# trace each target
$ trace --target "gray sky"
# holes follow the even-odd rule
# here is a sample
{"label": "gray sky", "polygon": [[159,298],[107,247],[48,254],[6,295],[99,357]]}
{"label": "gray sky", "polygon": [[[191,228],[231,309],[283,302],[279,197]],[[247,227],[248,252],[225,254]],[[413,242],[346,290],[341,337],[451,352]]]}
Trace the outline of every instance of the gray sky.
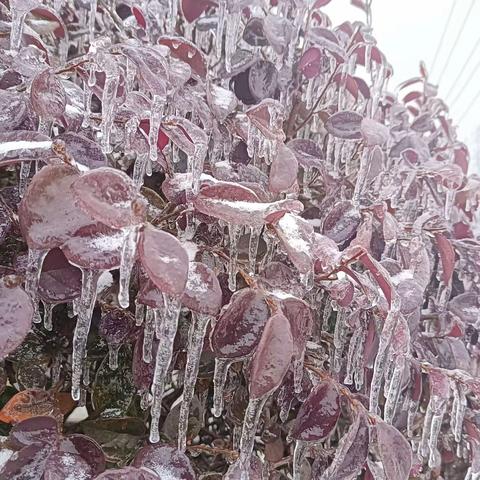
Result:
{"label": "gray sky", "polygon": [[[455,0],[373,0],[373,26],[378,45],[394,68],[394,76],[390,84],[390,90],[403,80],[418,75],[419,60],[424,60],[429,71],[450,11]],[[466,22],[440,83],[440,96],[445,99],[466,60],[478,40],[479,44],[468,65],[456,85],[456,89],[447,97],[446,101],[450,108],[451,116],[456,124],[480,91],[480,0],[474,0],[473,8],[469,11],[472,0],[457,0],[447,32],[434,69],[431,75],[432,83],[437,83],[446,63],[451,49],[465,18]],[[458,129],[460,139],[468,144],[473,158],[476,164],[476,171],[480,169],[480,95],[475,104],[461,122]],[[324,9],[335,25],[347,20],[364,20],[365,16],[362,11],[350,5],[350,0],[333,0]],[[452,104],[453,99],[469,77],[473,77],[457,100]],[[474,76],[470,75],[478,63],[478,68]]]}

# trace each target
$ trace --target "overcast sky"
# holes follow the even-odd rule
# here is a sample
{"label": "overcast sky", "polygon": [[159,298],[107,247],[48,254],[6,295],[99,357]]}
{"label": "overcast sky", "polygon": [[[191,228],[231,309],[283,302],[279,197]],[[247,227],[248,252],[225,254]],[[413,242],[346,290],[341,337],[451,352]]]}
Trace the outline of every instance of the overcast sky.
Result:
{"label": "overcast sky", "polygon": [[[456,85],[456,89],[446,99],[453,120],[457,123],[471,104],[475,96],[479,97],[472,108],[459,125],[459,135],[461,140],[468,144],[472,154],[475,158],[476,170],[480,172],[480,4],[480,0],[474,0],[473,8],[469,11],[472,0],[415,0],[373,0],[373,26],[378,45],[394,68],[394,76],[389,87],[392,91],[396,85],[406,79],[418,75],[419,60],[424,60],[430,70],[440,39],[453,4],[455,3],[453,14],[431,77],[434,83],[438,82],[456,38],[466,17],[466,24],[440,81],[440,96],[445,99],[476,42],[478,46],[469,63]],[[350,5],[350,0],[333,0],[324,9],[335,25],[347,20],[366,19],[362,11]],[[452,104],[458,91],[462,91],[460,97]],[[461,88],[469,77],[471,80],[463,90]],[[471,75],[476,65],[479,65],[475,75]]]}

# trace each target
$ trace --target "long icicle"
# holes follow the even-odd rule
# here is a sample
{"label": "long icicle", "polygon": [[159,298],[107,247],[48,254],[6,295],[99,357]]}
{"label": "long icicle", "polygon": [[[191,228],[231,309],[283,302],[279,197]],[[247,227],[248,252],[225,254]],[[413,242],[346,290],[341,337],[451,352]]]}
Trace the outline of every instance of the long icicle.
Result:
{"label": "long icicle", "polygon": [[96,299],[98,279],[100,275],[99,271],[86,269],[82,271],[82,289],[79,304],[77,322],[74,334],[72,356],[72,398],[76,401],[80,399],[81,384],[83,365],[86,355],[86,346],[91,323],[91,320]]}
{"label": "long icicle", "polygon": [[34,310],[33,323],[39,323],[42,321],[39,311],[38,286],[43,263],[48,251],[41,250],[29,249],[25,283],[25,290],[32,300]]}
{"label": "long icicle", "polygon": [[228,373],[229,368],[232,363],[232,360],[218,358],[215,360],[214,383],[213,410],[213,415],[218,418],[222,415],[224,399],[223,401],[223,395]]}
{"label": "long icicle", "polygon": [[179,418],[178,441],[178,449],[185,452],[186,446],[188,425],[189,413],[192,400],[194,393],[196,380],[197,378],[204,341],[207,325],[210,320],[210,316],[202,314],[197,314],[192,311],[192,322],[190,327],[189,338],[187,353],[187,361],[185,369],[183,396]]}
{"label": "long icicle", "polygon": [[157,352],[154,378],[152,387],[153,403],[151,409],[150,442],[156,444],[159,440],[159,422],[161,414],[161,408],[166,376],[169,368],[172,356],[174,339],[176,334],[181,306],[180,299],[175,297],[169,297],[165,295],[166,305],[165,311],[166,313],[162,326],[162,336],[159,343]]}
{"label": "long icicle", "polygon": [[120,306],[125,309],[129,307],[129,290],[131,273],[135,262],[135,258],[139,233],[139,228],[135,226],[130,228],[130,230],[124,241],[121,254],[120,273],[118,300]]}

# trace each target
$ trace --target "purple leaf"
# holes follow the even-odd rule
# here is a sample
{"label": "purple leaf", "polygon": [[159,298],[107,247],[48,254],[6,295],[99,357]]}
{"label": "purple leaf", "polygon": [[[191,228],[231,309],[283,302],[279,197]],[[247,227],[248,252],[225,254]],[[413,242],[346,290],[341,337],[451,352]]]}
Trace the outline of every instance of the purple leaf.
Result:
{"label": "purple leaf", "polygon": [[293,185],[297,178],[298,170],[298,163],[296,158],[292,151],[285,145],[281,144],[278,149],[277,155],[274,158],[271,165],[269,179],[269,189],[271,192],[278,193],[286,191]]}
{"label": "purple leaf", "polygon": [[333,382],[329,381],[324,381],[316,385],[300,408],[295,421],[291,434],[291,436],[297,440],[308,441],[318,441],[323,439],[329,435],[336,426],[340,413],[340,400],[337,388]]}
{"label": "purple leaf", "polygon": [[277,389],[281,384],[283,379],[289,368],[294,351],[293,340],[288,319],[281,313],[275,313],[267,322],[261,338],[252,361],[251,367],[249,388],[250,398],[255,399],[263,398],[267,396]]}
{"label": "purple leaf", "polygon": [[33,316],[33,306],[30,298],[23,289],[18,286],[18,280],[14,277],[3,277],[0,281],[0,328],[3,333],[0,337],[0,359],[3,359],[20,345],[24,338],[31,328]]}
{"label": "purple leaf", "polygon": [[363,118],[360,114],[352,111],[343,111],[334,114],[330,117],[329,117],[325,123],[326,130],[332,135],[339,138],[350,140],[358,140],[362,138],[361,129],[361,125]]}
{"label": "purple leaf", "polygon": [[252,289],[247,288],[234,293],[228,305],[225,306],[221,313],[212,330],[210,338],[211,347],[216,356],[220,358],[242,358],[251,354],[260,341],[261,334],[270,314],[268,306],[262,294]]}

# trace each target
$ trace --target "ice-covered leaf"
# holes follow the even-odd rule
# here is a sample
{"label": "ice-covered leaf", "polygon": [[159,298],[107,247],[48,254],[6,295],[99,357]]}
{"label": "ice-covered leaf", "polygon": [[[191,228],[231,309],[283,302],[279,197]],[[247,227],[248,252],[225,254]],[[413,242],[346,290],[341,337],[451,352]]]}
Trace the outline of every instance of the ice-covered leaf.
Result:
{"label": "ice-covered leaf", "polygon": [[78,133],[70,132],[65,132],[55,137],[54,142],[53,149],[60,148],[65,150],[66,155],[75,161],[78,165],[92,169],[106,166],[107,160],[99,144]]}
{"label": "ice-covered leaf", "polygon": [[254,98],[258,102],[268,98],[273,98],[277,88],[277,81],[278,73],[274,64],[268,61],[260,60],[250,67],[248,79],[250,91]]}
{"label": "ice-covered leaf", "polygon": [[143,230],[140,237],[139,246],[139,254],[144,268],[152,282],[163,292],[170,295],[179,295],[184,292],[188,276],[189,261],[187,252],[178,240],[172,235],[148,225]]}
{"label": "ice-covered leaf", "polygon": [[25,100],[23,96],[19,96],[17,93],[6,90],[0,90],[0,127],[2,131],[9,131],[17,129],[21,124],[27,114],[27,108]]}
{"label": "ice-covered leaf", "polygon": [[316,47],[309,47],[304,53],[301,58],[299,62],[298,67],[303,74],[307,79],[312,79],[318,76],[321,72],[323,61],[323,57],[322,53],[320,49]]}
{"label": "ice-covered leaf", "polygon": [[269,181],[269,190],[272,192],[277,193],[285,191],[289,189],[297,179],[298,169],[298,163],[295,155],[286,145],[281,144],[278,149],[277,155],[273,159],[270,170]]}
{"label": "ice-covered leaf", "polygon": [[313,257],[314,231],[312,225],[307,221],[291,213],[285,213],[278,221],[275,225],[276,232],[291,261],[302,274],[308,274],[313,269]]}
{"label": "ice-covered leaf", "polygon": [[341,111],[330,116],[325,123],[325,127],[328,132],[335,137],[350,140],[357,140],[361,139],[361,125],[363,118],[360,114],[352,111]]}
{"label": "ice-covered leaf", "polygon": [[0,469],[0,478],[15,480],[40,480],[42,479],[48,457],[51,450],[51,447],[47,445],[37,444],[33,444],[25,447],[10,457]]}
{"label": "ice-covered leaf", "polygon": [[9,434],[9,444],[16,449],[20,449],[23,447],[37,443],[38,444],[44,444],[53,445],[57,442],[59,434],[59,427],[57,422],[53,417],[47,416],[36,416],[22,421],[13,426]]}
{"label": "ice-covered leaf", "polygon": [[341,438],[332,463],[322,475],[320,480],[351,480],[355,478],[363,467],[367,459],[369,444],[369,427],[366,415],[362,411],[356,413],[356,417],[345,436]]}
{"label": "ice-covered leaf", "polygon": [[283,141],[285,137],[283,130],[283,123],[285,114],[283,105],[276,100],[268,98],[262,101],[257,105],[250,108],[246,113],[253,125],[268,139],[278,141]]}
{"label": "ice-covered leaf", "polygon": [[256,17],[251,17],[248,21],[244,29],[243,34],[243,40],[250,45],[256,47],[263,46],[267,46],[268,42],[264,32],[263,19]]}
{"label": "ice-covered leaf", "polygon": [[211,315],[216,315],[220,309],[222,304],[222,292],[217,278],[213,271],[203,263],[195,262],[191,262],[189,267],[188,278],[182,298],[182,304],[191,310],[200,313]]}
{"label": "ice-covered leaf", "polygon": [[246,288],[234,293],[228,305],[226,305],[222,311],[220,316],[214,325],[210,338],[211,347],[216,356],[220,358],[242,358],[250,355],[258,344],[264,327],[269,317],[269,309],[264,297],[261,293],[250,288]]}
{"label": "ice-covered leaf", "polygon": [[292,150],[296,157],[299,165],[305,168],[317,167],[317,168],[323,164],[324,154],[320,145],[312,140],[306,139],[294,139],[287,143],[287,146]]}
{"label": "ice-covered leaf", "polygon": [[374,431],[376,436],[376,446],[378,450],[379,457],[382,463],[387,479],[398,480],[408,480],[410,477],[410,472],[412,465],[412,451],[409,443],[405,437],[394,427],[378,419],[374,427]]}
{"label": "ice-covered leaf", "polygon": [[53,395],[45,391],[37,389],[27,389],[19,392],[9,399],[0,412],[0,421],[13,424],[38,416],[55,416],[60,413]]}
{"label": "ice-covered leaf", "polygon": [[83,226],[92,224],[93,220],[78,207],[71,188],[72,183],[79,178],[76,170],[66,165],[50,165],[41,169],[33,178],[19,207],[20,225],[25,238],[30,247],[38,249],[51,249],[62,245],[75,232]]}
{"label": "ice-covered leaf", "polygon": [[39,295],[45,302],[54,304],[68,302],[79,296],[81,291],[81,271],[76,267],[70,264],[63,253],[59,248],[55,248],[48,253],[45,258],[42,266],[42,270],[39,281]]}
{"label": "ice-covered leaf", "polygon": [[45,468],[44,480],[64,480],[70,478],[74,475],[76,480],[90,480],[94,478],[92,470],[89,464],[80,456],[69,452],[53,451],[48,457]]}
{"label": "ice-covered leaf", "polygon": [[289,44],[292,39],[293,29],[293,24],[291,20],[278,15],[268,14],[264,20],[264,34],[270,44],[277,54],[282,54],[287,49]]}
{"label": "ice-covered leaf", "polygon": [[191,67],[192,71],[196,73],[200,77],[205,79],[207,71],[206,62],[203,53],[198,49],[196,45],[181,37],[174,36],[176,37],[161,36],[157,42],[161,45],[165,45],[169,47],[172,55],[173,56],[186,63]]}
{"label": "ice-covered leaf", "polygon": [[359,212],[355,207],[352,202],[347,201],[336,203],[327,214],[323,222],[323,234],[333,240],[338,244],[343,244],[353,238],[361,221],[361,217]]}
{"label": "ice-covered leaf", "polygon": [[32,81],[30,93],[30,98],[31,104],[35,112],[41,119],[48,120],[52,120],[57,119],[62,116],[65,111],[67,100],[65,90],[60,80],[51,69],[46,69],[36,75]]}
{"label": "ice-covered leaf", "polygon": [[119,268],[121,261],[121,255],[122,249],[127,233],[126,231],[111,228],[101,223],[92,223],[75,231],[69,239],[65,242],[61,248],[65,256],[71,264],[84,268],[99,270],[108,270]]}
{"label": "ice-covered leaf", "polygon": [[3,277],[0,281],[0,327],[3,333],[0,338],[0,359],[3,359],[16,348],[20,345],[31,327],[34,312],[32,303],[30,298],[18,284],[14,277]]}
{"label": "ice-covered leaf", "polygon": [[216,117],[220,122],[224,122],[228,115],[230,115],[235,109],[237,105],[237,100],[233,92],[222,87],[211,84],[207,91],[207,100],[209,105],[213,111]]}
{"label": "ice-covered leaf", "polygon": [[369,118],[363,118],[361,122],[360,129],[362,136],[366,143],[366,144],[370,146],[379,145],[381,146],[387,143],[390,135],[389,130],[386,126],[376,121]]}
{"label": "ice-covered leaf", "polygon": [[110,469],[101,474],[94,479],[96,480],[159,480],[159,477],[150,471],[143,469],[129,466],[118,469]]}
{"label": "ice-covered leaf", "polygon": [[184,453],[171,446],[159,444],[157,445],[149,445],[139,450],[134,459],[133,465],[140,468],[144,467],[156,473],[160,480],[167,480],[171,478],[186,480],[195,480],[196,476],[188,458]]}
{"label": "ice-covered leaf", "polygon": [[340,413],[340,400],[338,391],[334,383],[326,380],[315,386],[299,410],[291,434],[292,437],[298,440],[309,441],[318,441],[328,436],[336,426]]}
{"label": "ice-covered leaf", "polygon": [[291,334],[289,321],[282,313],[278,312],[271,316],[267,322],[258,346],[252,360],[249,387],[250,398],[255,399],[263,398],[277,389],[280,385],[289,368],[294,351],[293,339]]}
{"label": "ice-covered leaf", "polygon": [[207,10],[211,7],[215,6],[216,2],[209,0],[182,0],[181,5],[183,14],[188,22],[191,23],[193,22],[199,17]]}
{"label": "ice-covered leaf", "polygon": [[294,347],[294,358],[301,359],[305,349],[307,339],[310,335],[313,324],[313,319],[310,307],[307,303],[300,299],[293,296],[289,296],[282,299],[281,304],[282,312],[289,321]]}
{"label": "ice-covered leaf", "polygon": [[443,282],[447,284],[449,283],[452,277],[454,271],[455,263],[455,251],[450,240],[442,233],[436,233],[435,236],[435,242],[437,246],[440,257],[442,264],[442,272],[441,277]]}
{"label": "ice-covered leaf", "polygon": [[106,462],[105,455],[100,446],[96,441],[86,435],[78,434],[74,434],[61,438],[58,448],[61,452],[66,452],[77,455],[84,459],[90,466],[94,475],[97,475],[104,471],[106,467]]}
{"label": "ice-covered leaf", "polygon": [[133,182],[124,172],[108,167],[103,167],[87,172],[74,181],[72,188],[78,203],[86,213],[96,220],[114,228],[121,228],[140,223],[144,220],[146,207],[144,198],[139,195]]}

